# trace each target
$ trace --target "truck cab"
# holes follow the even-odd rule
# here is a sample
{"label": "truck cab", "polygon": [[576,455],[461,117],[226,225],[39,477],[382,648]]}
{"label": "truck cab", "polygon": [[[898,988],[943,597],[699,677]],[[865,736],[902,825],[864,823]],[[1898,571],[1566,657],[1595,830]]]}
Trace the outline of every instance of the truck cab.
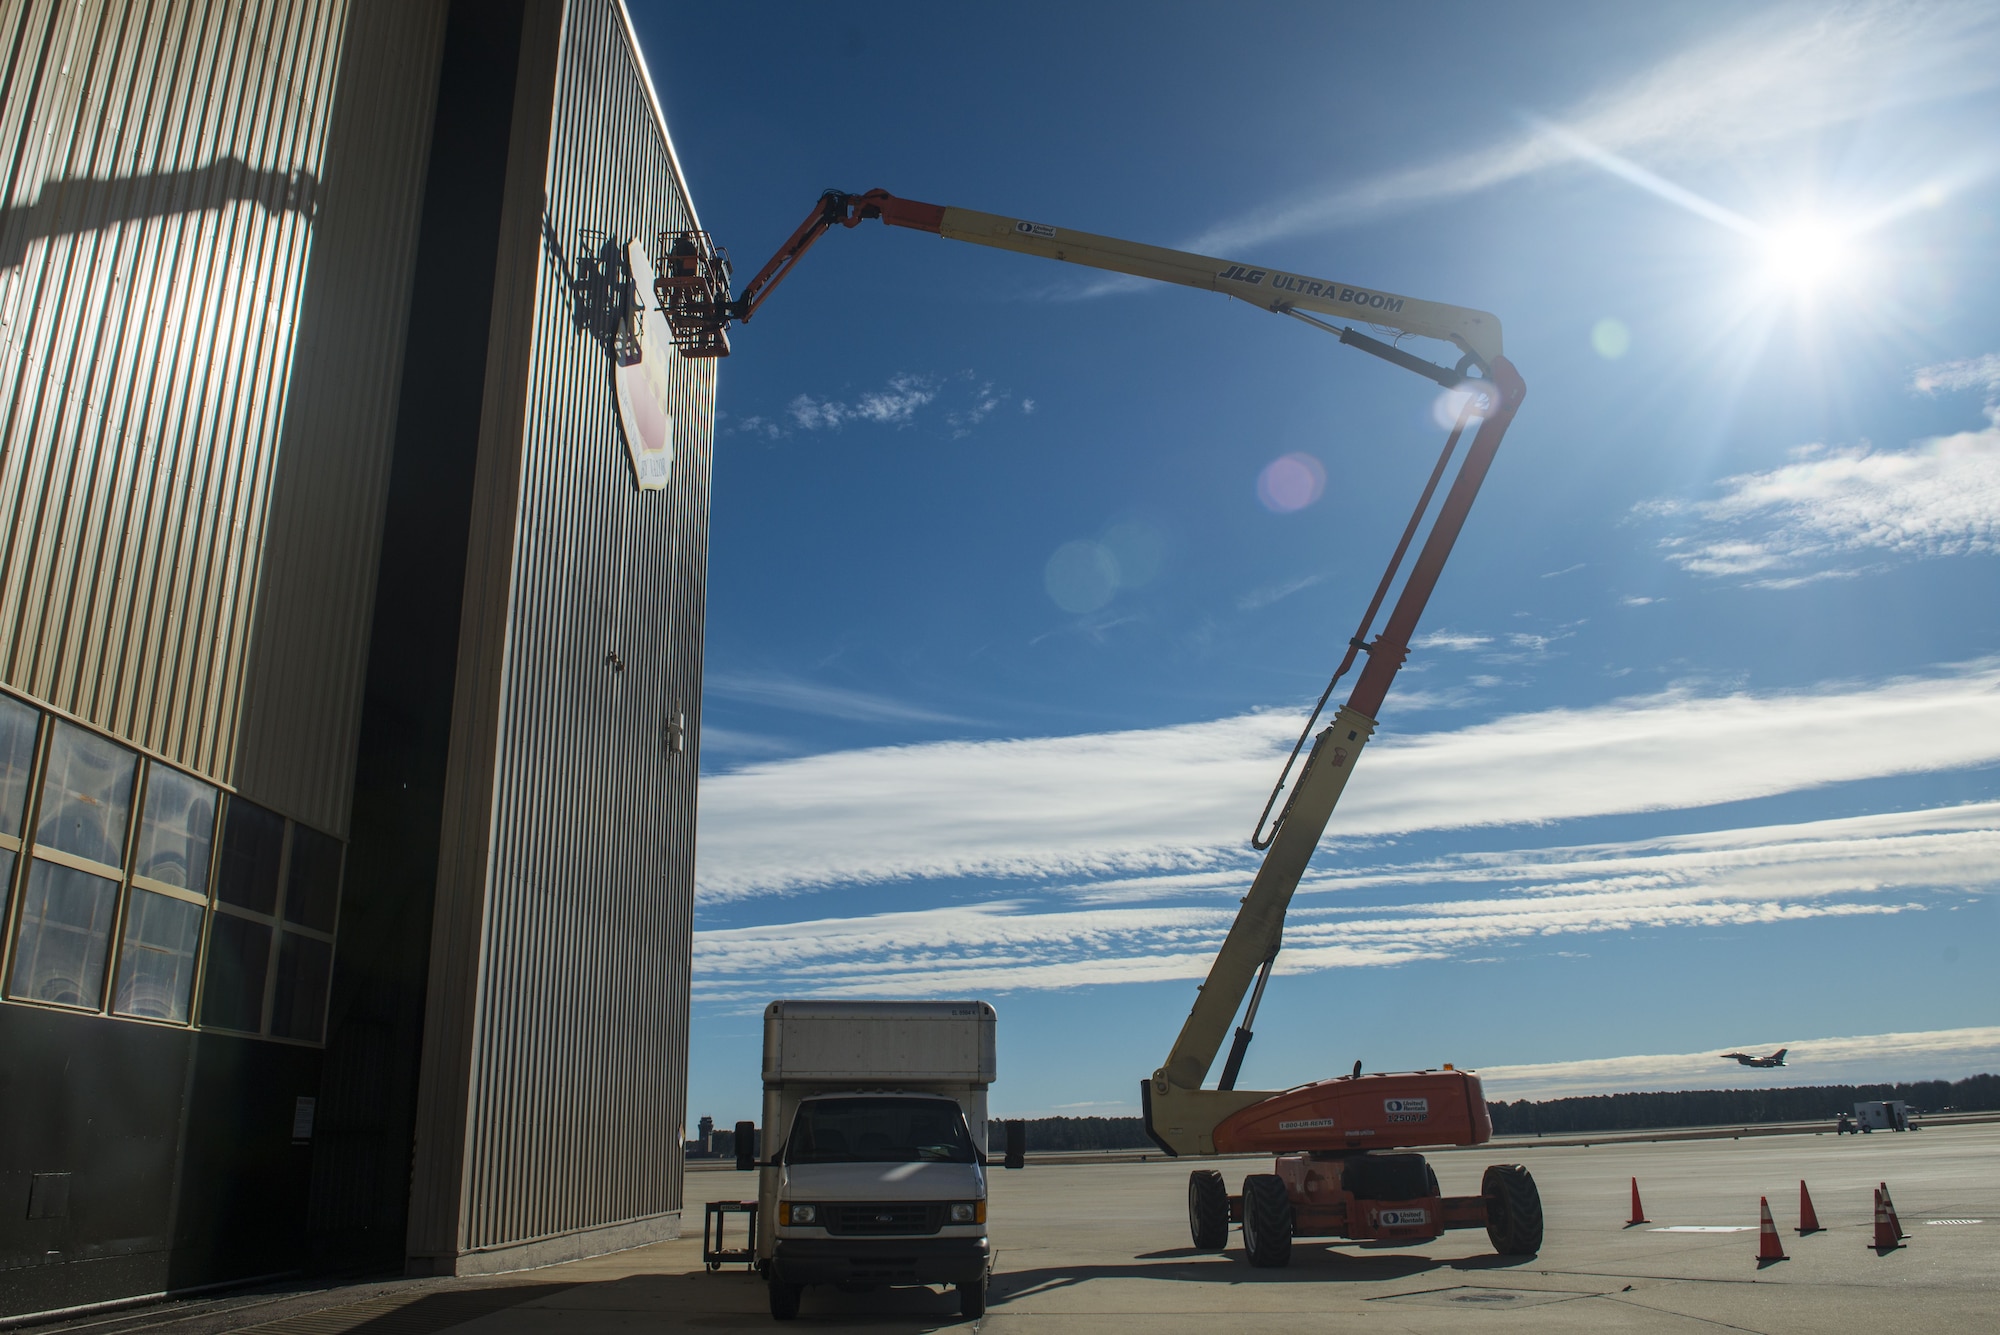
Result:
{"label": "truck cab", "polygon": [[951,1098],[927,1093],[822,1094],[801,1101],[780,1154],[771,1275],[774,1284],[828,1283],[849,1287],[946,1283],[983,1288],[992,1258],[986,1229],[987,1195],[983,1155],[975,1148],[961,1106]]}
{"label": "truck cab", "polygon": [[984,1002],[846,1002],[780,1001],[766,1008],[764,1145],[759,1197],[759,1262],[769,1285],[772,1316],[782,1320],[795,1316],[805,1286],[828,1283],[849,1291],[896,1285],[955,1285],[964,1316],[983,1315],[993,1256],[987,1233],[986,1094],[994,1075],[993,1008]]}

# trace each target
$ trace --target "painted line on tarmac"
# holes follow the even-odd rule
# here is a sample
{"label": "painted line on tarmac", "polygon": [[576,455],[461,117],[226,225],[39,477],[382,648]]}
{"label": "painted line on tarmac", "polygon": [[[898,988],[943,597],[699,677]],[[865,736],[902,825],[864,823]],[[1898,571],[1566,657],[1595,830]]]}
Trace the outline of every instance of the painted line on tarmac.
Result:
{"label": "painted line on tarmac", "polygon": [[1927,1225],[1936,1226],[1961,1225],[1976,1225],[1986,1222],[1981,1219],[1967,1219],[1951,1218],[1949,1219],[1936,1219],[1924,1221]]}
{"label": "painted line on tarmac", "polygon": [[1730,1233],[1752,1231],[1758,1231],[1759,1225],[1735,1225],[1733,1226],[1670,1226],[1650,1228],[1649,1232],[1676,1233]]}

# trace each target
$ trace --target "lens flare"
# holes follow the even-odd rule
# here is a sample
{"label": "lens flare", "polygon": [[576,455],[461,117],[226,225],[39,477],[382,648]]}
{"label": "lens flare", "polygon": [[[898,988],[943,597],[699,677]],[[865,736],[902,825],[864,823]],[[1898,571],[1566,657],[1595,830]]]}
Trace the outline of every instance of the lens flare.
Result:
{"label": "lens flare", "polygon": [[1047,594],[1065,612],[1080,614],[1095,611],[1109,602],[1120,586],[1120,574],[1115,556],[1104,545],[1088,540],[1076,540],[1064,544],[1055,551],[1045,565],[1044,580]]}
{"label": "lens flare", "polygon": [[1289,513],[1303,509],[1318,500],[1324,489],[1326,477],[1323,465],[1313,456],[1303,453],[1291,453],[1274,460],[1259,473],[1256,489],[1260,502],[1273,513]]}
{"label": "lens flare", "polygon": [[1594,351],[1605,360],[1616,360],[1623,357],[1630,349],[1631,335],[1629,327],[1616,317],[1605,317],[1592,326],[1591,343]]}
{"label": "lens flare", "polygon": [[1455,388],[1441,391],[1434,397],[1431,408],[1432,421],[1440,430],[1449,430],[1457,426],[1469,404],[1474,417],[1484,414],[1491,407],[1490,386],[1481,381],[1467,380]]}
{"label": "lens flare", "polygon": [[1110,554],[1117,569],[1120,589],[1136,588],[1149,582],[1158,575],[1164,564],[1167,552],[1167,539],[1158,527],[1142,519],[1132,519],[1113,525],[1104,532],[1100,543]]}

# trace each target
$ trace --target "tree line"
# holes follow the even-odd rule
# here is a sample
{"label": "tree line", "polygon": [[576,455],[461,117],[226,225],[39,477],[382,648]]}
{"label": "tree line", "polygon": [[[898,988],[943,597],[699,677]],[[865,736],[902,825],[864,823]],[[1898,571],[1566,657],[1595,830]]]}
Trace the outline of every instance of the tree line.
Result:
{"label": "tree line", "polygon": [[2000,1110],[2000,1076],[1984,1074],[1953,1082],[1943,1081],[1615,1094],[1488,1104],[1495,1133],[1523,1135],[1658,1129],[1694,1126],[1828,1120],[1851,1111],[1856,1102],[1903,1100],[1913,1112]]}
{"label": "tree line", "polygon": [[[1828,1120],[1851,1111],[1856,1102],[1903,1100],[1913,1112],[2000,1110],[2000,1075],[1984,1074],[1953,1082],[1940,1081],[1617,1094],[1488,1103],[1495,1135],[1526,1135],[1662,1129],[1697,1126]],[[1051,1117],[1024,1120],[1027,1152],[1154,1149],[1138,1117]],[[1005,1149],[1005,1121],[989,1121],[990,1153]]]}
{"label": "tree line", "polygon": [[[1140,1118],[1091,1116],[1025,1119],[1027,1152],[1049,1152],[1132,1149],[1157,1149],[1146,1135]],[[1006,1122],[992,1119],[989,1124],[989,1153],[997,1154],[1005,1149]]]}

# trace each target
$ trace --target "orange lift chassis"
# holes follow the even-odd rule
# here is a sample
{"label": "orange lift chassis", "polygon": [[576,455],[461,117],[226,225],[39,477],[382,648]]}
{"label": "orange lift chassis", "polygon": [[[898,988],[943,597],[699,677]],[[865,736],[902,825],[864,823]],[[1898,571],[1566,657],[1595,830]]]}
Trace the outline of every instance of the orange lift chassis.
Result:
{"label": "orange lift chassis", "polygon": [[[1457,1070],[1345,1075],[1276,1092],[1233,1088],[1280,944],[1286,911],[1376,720],[1426,605],[1508,426],[1525,396],[1525,383],[1503,355],[1499,320],[1486,312],[1004,216],[904,200],[875,189],[862,195],[828,191],[776,255],[733,297],[729,260],[703,231],[662,233],[653,289],[683,356],[726,356],[730,322],[746,322],[826,229],[873,220],[960,240],[1223,293],[1333,333],[1343,342],[1465,395],[1464,405],[1361,623],[1258,821],[1251,843],[1266,854],[1166,1061],[1140,1086],[1146,1131],[1170,1156],[1270,1152],[1276,1171],[1247,1176],[1240,1195],[1229,1194],[1219,1172],[1197,1169],[1189,1179],[1189,1222],[1195,1247],[1221,1251],[1236,1221],[1252,1265],[1285,1266],[1295,1235],[1409,1244],[1430,1241],[1446,1229],[1484,1227],[1501,1254],[1532,1255],[1542,1245],[1543,1215],[1533,1177],[1520,1165],[1488,1166],[1478,1195],[1445,1196],[1429,1163],[1415,1147],[1485,1143],[1492,1129],[1478,1076]],[[1479,422],[1379,636],[1366,639],[1467,427]],[[1342,321],[1453,344],[1462,354],[1454,367],[1441,366]],[[1313,728],[1339,681],[1361,655],[1367,659],[1346,702],[1315,736]],[[1203,1087],[1238,1009],[1244,1012],[1216,1087]],[[1304,765],[1279,806],[1301,750]]]}

